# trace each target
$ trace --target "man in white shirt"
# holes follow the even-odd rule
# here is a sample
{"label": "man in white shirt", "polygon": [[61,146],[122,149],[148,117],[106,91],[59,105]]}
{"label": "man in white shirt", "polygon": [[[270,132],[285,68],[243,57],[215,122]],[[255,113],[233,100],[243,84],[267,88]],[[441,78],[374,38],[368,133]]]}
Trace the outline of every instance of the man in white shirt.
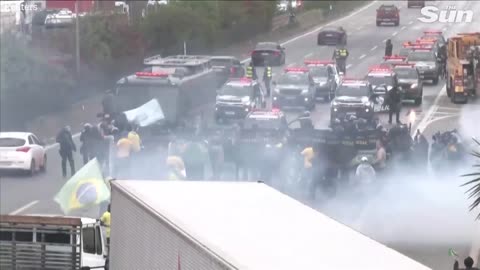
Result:
{"label": "man in white shirt", "polygon": [[356,176],[357,180],[361,181],[361,183],[365,184],[369,184],[376,177],[376,173],[374,168],[368,162],[368,158],[366,157],[361,157],[361,162],[358,166],[356,172]]}
{"label": "man in white shirt", "polygon": [[385,169],[386,165],[387,154],[385,149],[381,141],[379,139],[376,144],[376,148],[377,152],[376,154],[376,158],[373,163],[373,165],[377,171],[380,171]]}

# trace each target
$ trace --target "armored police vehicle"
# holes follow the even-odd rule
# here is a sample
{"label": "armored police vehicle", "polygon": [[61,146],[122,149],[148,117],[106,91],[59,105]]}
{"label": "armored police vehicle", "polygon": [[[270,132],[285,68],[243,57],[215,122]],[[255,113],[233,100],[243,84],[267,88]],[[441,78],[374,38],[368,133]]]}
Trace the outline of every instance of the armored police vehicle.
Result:
{"label": "armored police vehicle", "polygon": [[300,107],[312,110],[315,106],[315,85],[312,77],[309,72],[309,68],[300,68],[286,68],[284,73],[277,79],[279,80],[273,82],[274,89],[273,94],[273,99],[272,103],[273,107],[281,108],[288,107]]}
{"label": "armored police vehicle", "polygon": [[386,97],[389,91],[391,91],[394,87],[398,87],[398,82],[397,77],[393,69],[385,66],[374,66],[370,68],[368,73],[366,79],[370,84],[373,90],[373,94],[374,112],[382,112],[388,110],[388,106],[386,103]]}
{"label": "armored police vehicle", "polygon": [[374,96],[372,87],[369,82],[364,79],[356,79],[344,78],[336,90],[335,98],[331,103],[331,113],[330,120],[332,125],[337,119],[345,119],[353,116],[358,119],[364,119],[368,121],[373,120],[374,116],[374,104],[372,100]]}
{"label": "armored police vehicle", "polygon": [[311,76],[315,85],[315,98],[322,98],[329,101],[335,96],[335,91],[340,82],[340,76],[334,61],[308,60],[303,63],[309,68]]}
{"label": "armored police vehicle", "polygon": [[407,58],[407,62],[415,64],[415,65],[419,71],[420,77],[424,80],[432,80],[433,84],[437,85],[439,80],[440,74],[440,66],[437,60],[437,54],[433,49],[429,48],[414,48],[409,54]]}
{"label": "armored police vehicle", "polygon": [[421,105],[423,98],[423,82],[420,78],[418,71],[414,64],[403,63],[401,64],[394,64],[393,70],[397,76],[399,86],[403,89],[404,93],[403,94],[403,100],[414,100],[415,105]]}
{"label": "armored police vehicle", "polygon": [[231,79],[224,84],[217,92],[215,110],[215,119],[217,122],[228,119],[244,119],[246,115],[256,108],[266,108],[266,101],[265,92],[262,86],[258,81],[247,78],[239,78],[237,79]]}
{"label": "armored police vehicle", "polygon": [[206,56],[182,55],[177,56],[171,56],[164,58],[157,56],[145,59],[144,63],[147,67],[142,71],[123,78],[117,82],[115,92],[116,97],[115,102],[119,112],[134,109],[155,98],[159,101],[165,117],[166,122],[173,125],[177,124],[179,120],[194,109],[206,104],[215,100],[216,90],[216,77],[210,66],[210,58]]}

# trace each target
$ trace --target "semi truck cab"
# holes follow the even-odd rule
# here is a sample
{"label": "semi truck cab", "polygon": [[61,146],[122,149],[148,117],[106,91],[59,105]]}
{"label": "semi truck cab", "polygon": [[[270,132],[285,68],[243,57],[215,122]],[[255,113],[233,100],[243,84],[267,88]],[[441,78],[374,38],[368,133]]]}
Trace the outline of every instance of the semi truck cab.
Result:
{"label": "semi truck cab", "polygon": [[0,245],[2,252],[0,259],[0,269],[73,269],[77,270],[90,269],[108,269],[106,262],[106,258],[107,252],[101,226],[99,222],[92,218],[37,215],[0,215]]}

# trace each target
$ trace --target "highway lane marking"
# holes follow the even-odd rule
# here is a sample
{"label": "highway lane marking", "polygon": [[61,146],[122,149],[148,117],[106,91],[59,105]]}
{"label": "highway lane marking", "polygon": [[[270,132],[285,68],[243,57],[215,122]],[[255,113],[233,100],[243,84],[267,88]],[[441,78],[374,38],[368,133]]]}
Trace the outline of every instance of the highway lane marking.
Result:
{"label": "highway lane marking", "polygon": [[[325,27],[333,25],[350,18],[360,13],[374,5],[379,1],[375,0],[370,3],[344,17],[338,19],[323,25],[316,28],[311,31],[307,32],[295,37],[285,41],[285,42],[281,43],[282,46],[284,46],[298,40],[316,33]],[[58,143],[54,143],[56,144],[49,145],[44,148],[48,151],[58,146]],[[242,60],[241,63],[245,64],[245,63],[249,62],[251,58],[250,57]],[[80,133],[77,133],[72,136],[77,139],[80,135]]]}
{"label": "highway lane marking", "polygon": [[409,25],[413,24],[413,21],[409,21],[408,23]]}
{"label": "highway lane marking", "polygon": [[312,51],[311,53],[306,54],[304,57],[305,58],[309,57],[313,55]]}
{"label": "highway lane marking", "polygon": [[362,54],[359,58],[359,60],[360,60],[366,57],[366,54]]}
{"label": "highway lane marking", "polygon": [[396,30],[392,35],[392,36],[396,36],[398,33]]}
{"label": "highway lane marking", "polygon": [[364,26],[361,26],[355,29],[358,31],[361,30],[363,27]]}
{"label": "highway lane marking", "polygon": [[406,26],[402,26],[401,29],[402,30],[406,29]]}
{"label": "highway lane marking", "polygon": [[376,45],[369,50],[372,51],[373,51],[379,47]]}
{"label": "highway lane marking", "polygon": [[348,68],[352,67],[352,64],[348,64],[346,67],[346,69],[350,69]]}
{"label": "highway lane marking", "polygon": [[412,131],[420,130],[420,132],[423,132],[428,125],[429,125],[432,120],[431,118],[433,114],[437,111],[439,107],[438,104],[441,98],[445,96],[446,96],[446,86],[445,84],[443,88],[442,88],[429,109],[421,121],[416,128],[412,128]]}
{"label": "highway lane marking", "polygon": [[28,209],[29,208],[30,208],[40,202],[38,200],[34,200],[36,201],[33,201],[25,205],[10,213],[8,214],[11,215],[16,215]]}
{"label": "highway lane marking", "polygon": [[291,67],[297,64],[294,62],[289,64],[288,63],[287,67]]}
{"label": "highway lane marking", "polygon": [[385,39],[384,38],[383,43],[386,43],[388,39],[389,38]]}

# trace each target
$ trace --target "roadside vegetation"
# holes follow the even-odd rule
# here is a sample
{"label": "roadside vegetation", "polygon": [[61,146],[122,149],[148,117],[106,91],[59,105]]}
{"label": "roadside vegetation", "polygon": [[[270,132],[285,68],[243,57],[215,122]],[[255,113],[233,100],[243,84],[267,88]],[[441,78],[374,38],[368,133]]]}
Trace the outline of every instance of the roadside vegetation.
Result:
{"label": "roadside vegetation", "polygon": [[[208,54],[217,49],[247,41],[271,31],[277,3],[272,1],[172,1],[167,5],[150,6],[142,15],[142,7],[146,6],[147,1],[130,1],[130,19],[124,14],[95,14],[81,17],[79,21],[81,68],[77,77],[75,66],[75,27],[47,29],[41,26],[33,27],[32,39],[27,44],[13,36],[1,39],[2,81],[8,77],[7,82],[2,82],[2,128],[23,128],[22,123],[38,116],[58,111],[87,96],[109,88],[118,78],[141,68],[144,58],[155,54],[168,55],[183,53],[185,43],[188,54]],[[361,5],[363,1],[353,5],[351,1],[332,1],[336,10],[349,9]],[[321,9],[330,9],[323,1],[306,1],[304,10]],[[64,61],[52,61],[52,54],[66,56]],[[36,80],[25,76],[26,72],[38,74]],[[27,101],[31,102],[29,107],[24,106]]]}

